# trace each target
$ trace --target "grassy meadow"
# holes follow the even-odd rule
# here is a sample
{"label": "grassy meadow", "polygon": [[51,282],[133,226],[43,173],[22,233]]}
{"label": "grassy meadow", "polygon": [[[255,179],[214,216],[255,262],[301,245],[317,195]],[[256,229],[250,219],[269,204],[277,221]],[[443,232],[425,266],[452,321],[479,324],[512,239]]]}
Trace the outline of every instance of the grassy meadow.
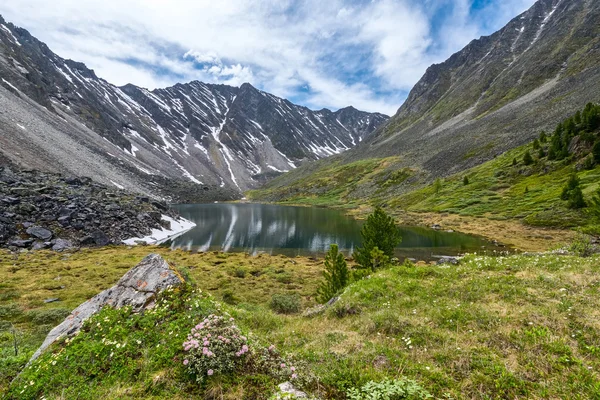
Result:
{"label": "grassy meadow", "polygon": [[[193,380],[182,366],[184,332],[209,313],[231,314],[255,346],[273,345],[300,370],[297,385],[319,398],[344,399],[348,389],[388,377],[413,379],[437,399],[573,398],[578,399],[600,398],[600,255],[586,258],[553,254],[490,257],[468,254],[458,266],[418,264],[395,265],[348,286],[338,302],[320,314],[309,317],[302,312],[315,305],[314,297],[322,268],[322,260],[261,255],[254,257],[243,254],[205,253],[196,254],[153,247],[113,247],[65,254],[45,252],[14,254],[0,252],[0,308],[2,324],[1,343],[0,390],[4,391],[49,330],[71,309],[112,284],[151,251],[161,253],[173,266],[193,279],[201,295],[191,300],[170,299],[164,311],[142,316],[107,310],[74,340],[54,347],[15,382],[5,397],[10,399],[41,398],[49,399],[78,398],[160,398],[269,399],[279,380],[248,365],[238,376],[215,376],[200,384]],[[272,304],[272,294],[298,294],[301,310],[287,314],[278,314]],[[20,355],[14,356],[12,325],[16,329]],[[123,348],[95,346],[110,339],[114,344],[124,340]],[[42,300],[55,297],[61,301],[47,304]],[[102,365],[89,374],[92,365]],[[58,371],[48,365],[62,365]],[[89,364],[90,355],[97,363]]]}

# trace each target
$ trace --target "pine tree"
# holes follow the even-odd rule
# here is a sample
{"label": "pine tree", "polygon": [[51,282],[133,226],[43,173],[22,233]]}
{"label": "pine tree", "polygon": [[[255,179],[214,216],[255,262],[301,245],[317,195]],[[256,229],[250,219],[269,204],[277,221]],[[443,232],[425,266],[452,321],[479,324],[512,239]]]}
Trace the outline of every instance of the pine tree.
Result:
{"label": "pine tree", "polygon": [[361,229],[362,247],[356,250],[353,257],[362,268],[373,270],[374,268],[372,256],[373,249],[377,247],[380,250],[388,257],[393,257],[394,249],[401,241],[401,237],[393,218],[385,213],[380,207],[376,207],[373,213],[368,216],[367,220]]}
{"label": "pine tree", "polygon": [[533,162],[534,161],[529,151],[530,150],[527,150],[524,155],[523,160],[524,164],[527,165],[531,165]]}
{"label": "pine tree", "polygon": [[543,148],[540,147],[538,154],[538,156],[540,159],[545,157],[546,155]]}
{"label": "pine tree", "polygon": [[516,158],[513,158],[512,162],[512,166],[516,166],[517,165],[517,161]]}
{"label": "pine tree", "polygon": [[587,207],[580,186],[580,182],[576,174],[572,174],[567,184],[563,189],[563,191],[561,194],[561,199],[567,201],[569,208],[577,209]]}
{"label": "pine tree", "polygon": [[533,149],[537,150],[538,149],[540,148],[540,143],[538,139],[535,139],[533,142]]}
{"label": "pine tree", "polygon": [[463,185],[465,186],[469,184],[469,180],[467,176],[464,176],[463,181]]}
{"label": "pine tree", "polygon": [[545,131],[541,131],[540,135],[539,136],[539,141],[542,143],[546,143],[547,141],[547,133],[546,135]]}
{"label": "pine tree", "polygon": [[349,278],[350,276],[347,264],[342,253],[339,253],[337,244],[332,244],[324,260],[325,269],[323,272],[324,281],[322,281],[317,291],[317,295],[319,303],[325,303],[338,294],[349,282]]}
{"label": "pine tree", "polygon": [[600,141],[599,141],[595,143],[592,149],[592,153],[595,161],[597,162],[595,163],[600,163]]}

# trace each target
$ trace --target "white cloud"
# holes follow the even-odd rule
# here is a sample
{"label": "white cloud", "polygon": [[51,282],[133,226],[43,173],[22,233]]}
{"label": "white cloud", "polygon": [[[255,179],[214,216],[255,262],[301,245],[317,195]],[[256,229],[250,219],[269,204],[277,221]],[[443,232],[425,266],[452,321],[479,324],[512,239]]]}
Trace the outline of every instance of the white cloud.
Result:
{"label": "white cloud", "polygon": [[[492,0],[474,15],[471,11],[472,0],[282,0],[278,1],[258,0],[104,0],[53,0],[51,7],[46,0],[21,0],[0,2],[0,11],[6,19],[28,29],[60,56],[84,62],[100,76],[115,84],[133,83],[150,89],[192,80],[238,85],[247,81],[263,90],[298,101],[314,108],[340,108],[351,104],[360,109],[394,113],[410,89],[432,62],[440,62],[475,38],[499,27],[532,4],[534,0]],[[433,20],[441,9],[448,10],[441,20]],[[308,94],[301,87],[309,87]]]}

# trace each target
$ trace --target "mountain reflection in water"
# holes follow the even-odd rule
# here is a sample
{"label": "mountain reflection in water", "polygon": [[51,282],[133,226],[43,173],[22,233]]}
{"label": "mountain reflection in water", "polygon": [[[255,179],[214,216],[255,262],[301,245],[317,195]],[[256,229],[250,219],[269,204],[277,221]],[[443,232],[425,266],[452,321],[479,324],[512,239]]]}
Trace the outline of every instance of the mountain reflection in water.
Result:
{"label": "mountain reflection in water", "polygon": [[[348,255],[361,245],[360,230],[362,223],[336,210],[314,207],[300,207],[263,204],[242,204],[220,203],[216,204],[190,204],[173,206],[183,217],[195,222],[198,226],[165,244],[170,247],[196,251],[207,251],[211,250],[245,252],[255,255],[261,251],[271,254],[300,255],[321,255],[327,251],[330,244],[337,243],[341,251]],[[431,259],[431,255],[454,255],[468,251],[479,251],[483,248],[494,249],[490,243],[480,238],[464,234],[447,232],[418,227],[400,227],[402,242],[395,251],[400,258],[409,257],[426,260]]]}

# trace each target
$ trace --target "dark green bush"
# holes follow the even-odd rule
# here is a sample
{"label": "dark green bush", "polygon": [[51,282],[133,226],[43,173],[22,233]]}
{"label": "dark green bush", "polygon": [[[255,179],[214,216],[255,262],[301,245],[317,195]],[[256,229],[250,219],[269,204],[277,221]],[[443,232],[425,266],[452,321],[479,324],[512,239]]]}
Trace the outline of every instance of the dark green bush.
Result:
{"label": "dark green bush", "polygon": [[71,312],[71,310],[62,308],[55,308],[51,309],[43,309],[33,310],[26,313],[26,317],[31,320],[34,324],[38,325],[42,325],[57,324],[63,321]]}
{"label": "dark green bush", "polygon": [[287,294],[274,294],[271,299],[270,306],[272,310],[278,313],[283,314],[291,314],[298,313],[301,308],[301,300],[299,295],[295,293],[293,294]]}

